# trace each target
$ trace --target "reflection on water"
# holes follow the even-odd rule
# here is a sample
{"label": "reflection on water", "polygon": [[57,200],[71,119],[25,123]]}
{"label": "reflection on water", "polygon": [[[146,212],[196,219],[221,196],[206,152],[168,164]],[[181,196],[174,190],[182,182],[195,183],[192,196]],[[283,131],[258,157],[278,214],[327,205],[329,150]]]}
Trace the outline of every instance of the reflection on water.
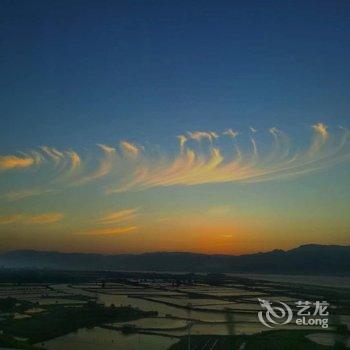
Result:
{"label": "reflection on water", "polygon": [[240,289],[233,287],[220,287],[216,286],[215,289],[210,286],[202,287],[195,287],[190,286],[186,287],[181,287],[179,290],[183,292],[188,293],[190,292],[203,294],[213,296],[231,296],[250,295],[252,296],[261,294],[258,292],[252,291],[248,291],[244,289]]}
{"label": "reflection on water", "polygon": [[348,348],[350,347],[350,338],[348,337],[343,337],[339,335],[332,333],[314,333],[309,335],[308,334],[307,338],[318,344],[328,346],[334,346],[336,341],[337,342],[341,342],[346,345],[347,349]]}
{"label": "reflection on water", "polygon": [[179,319],[169,318],[157,317],[154,317],[150,318],[146,318],[132,321],[128,322],[112,323],[111,325],[115,326],[119,326],[119,327],[124,324],[132,324],[140,328],[158,329],[178,328],[185,327],[188,323],[188,321]]}
{"label": "reflection on water", "polygon": [[[232,332],[232,327],[228,324],[223,323],[205,324],[195,324],[191,327],[191,335],[230,335]],[[242,323],[240,324],[234,325],[235,334],[253,334],[264,330],[262,325],[257,323]],[[182,336],[187,334],[187,330],[183,329],[176,330],[166,331],[166,333],[171,335],[178,336]],[[162,331],[158,331],[158,333],[162,333]]]}
{"label": "reflection on water", "polygon": [[195,311],[189,312],[188,310],[174,307],[159,303],[141,299],[126,297],[128,296],[118,295],[98,294],[98,300],[108,306],[112,304],[117,305],[132,305],[133,307],[137,307],[145,311],[152,311],[157,310],[159,316],[163,316],[170,315],[181,318],[192,318],[202,320],[204,321],[221,322],[225,321],[225,315],[220,313],[215,313],[199,312]]}
{"label": "reflection on water", "polygon": [[335,288],[337,287],[346,288],[350,288],[350,277],[344,276],[317,276],[289,275],[267,274],[226,274],[229,276],[245,277],[254,280],[264,280],[276,282],[295,283],[330,287],[331,286]]}
{"label": "reflection on water", "polygon": [[[97,297],[98,301],[105,304],[107,306],[114,304],[115,306],[124,305],[130,305],[134,307],[137,307],[145,311],[157,311],[160,317],[172,316],[173,317],[185,319],[193,319],[208,322],[220,322],[221,324],[214,325],[207,330],[209,331],[213,329],[217,330],[219,334],[226,334],[227,326],[222,322],[227,322],[227,314],[223,310],[224,306],[206,306],[206,308],[219,308],[218,312],[210,312],[185,309],[167,305],[153,301],[130,297],[126,295],[104,294],[107,292],[99,290],[102,293],[94,293],[83,290],[62,285],[58,285],[54,287],[70,292],[74,291],[76,293]],[[258,322],[256,313],[252,314],[245,314],[235,313],[235,321],[239,325],[235,326],[235,332],[250,334],[264,330],[260,323]],[[228,303],[233,305],[234,304],[236,308],[249,309],[256,309],[256,304]],[[196,327],[200,333],[205,329],[206,326],[197,324]],[[212,299],[209,301],[214,304],[222,302],[223,301]],[[183,332],[174,331],[172,334],[178,335],[182,335]],[[161,300],[164,298],[156,298]],[[175,298],[172,302],[176,302]]]}
{"label": "reflection on water", "polygon": [[84,302],[85,301],[67,299],[53,298],[42,298],[37,301],[39,305],[44,305],[63,304],[83,304]]}
{"label": "reflection on water", "polygon": [[176,343],[179,339],[152,335],[139,335],[141,334],[123,335],[116,331],[103,329],[98,327],[91,329],[81,329],[75,333],[73,333],[39,344],[49,350],[111,350],[115,349],[124,350],[136,350],[140,349],[147,350],[164,350],[169,348],[172,344]]}
{"label": "reflection on water", "polygon": [[[111,350],[115,349],[132,350],[137,349],[148,350],[165,350],[178,341],[176,337],[187,334],[187,330],[180,330],[166,331],[167,334],[175,336],[173,338],[154,335],[146,335],[140,334],[124,335],[117,331],[97,327],[89,330],[82,329],[75,333],[72,333],[65,336],[59,337],[41,344],[41,345],[49,350]],[[192,328],[191,333],[196,335],[205,334],[218,334],[225,335],[229,334],[228,326],[224,324],[195,324]],[[262,330],[258,324],[243,324],[238,326],[238,333],[252,334]],[[159,331],[160,335],[165,332]]]}
{"label": "reflection on water", "polygon": [[[267,330],[257,319],[257,313],[259,306],[253,294],[248,293],[242,289],[234,289],[233,296],[237,290],[245,296],[234,301],[212,298],[208,298],[209,294],[205,295],[210,288],[201,286],[196,290],[204,295],[199,299],[193,299],[184,294],[173,293],[172,298],[169,292],[143,288],[125,288],[129,295],[121,294],[122,288],[116,285],[111,288],[105,289],[90,286],[87,291],[86,285],[78,286],[56,285],[54,290],[69,294],[79,294],[96,298],[97,301],[109,306],[130,305],[146,311],[158,311],[158,317],[135,320],[125,323],[134,325],[138,328],[152,331],[153,335],[143,335],[137,334],[125,335],[116,330],[111,330],[99,327],[89,330],[83,329],[71,334],[46,342],[45,347],[50,350],[94,350],[121,349],[125,350],[142,349],[150,350],[165,349],[177,341],[177,337],[187,334],[186,326],[190,318],[195,321],[190,334],[197,335],[223,335],[238,334],[253,334]],[[333,334],[315,333],[308,338],[318,343],[333,346],[336,338]],[[290,296],[269,296],[272,300],[295,301]],[[284,326],[277,326],[276,329],[301,329],[297,326],[289,324]],[[227,287],[217,287],[217,295],[227,294]],[[189,304],[204,311],[181,308]],[[224,308],[236,310],[240,309],[243,312],[226,313]],[[196,287],[183,288],[194,293]],[[129,291],[138,289],[139,297]],[[113,323],[112,326],[119,327],[124,323]],[[180,307],[163,304],[164,302],[176,304]],[[350,319],[346,319],[343,323],[348,323]],[[213,312],[203,310],[210,308]],[[234,324],[232,320],[232,315],[234,315]],[[141,298],[147,296],[147,300]]]}

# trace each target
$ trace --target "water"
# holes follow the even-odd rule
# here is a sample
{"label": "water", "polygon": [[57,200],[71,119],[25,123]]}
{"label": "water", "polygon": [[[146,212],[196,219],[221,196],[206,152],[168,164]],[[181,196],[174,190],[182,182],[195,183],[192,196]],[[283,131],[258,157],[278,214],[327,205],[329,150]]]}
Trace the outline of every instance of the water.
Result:
{"label": "water", "polygon": [[59,337],[43,343],[39,344],[49,350],[114,350],[137,350],[141,349],[146,350],[165,350],[178,341],[177,338],[164,337],[155,335],[144,335],[140,334],[124,335],[116,331],[96,327],[92,329],[81,329],[74,333]]}
{"label": "water", "polygon": [[[128,305],[139,308],[145,311],[157,311],[159,317],[148,318],[131,321],[125,323],[134,325],[140,328],[150,329],[154,334],[150,335],[136,334],[126,335],[116,330],[111,330],[98,327],[91,329],[81,329],[76,332],[48,341],[43,344],[48,350],[111,350],[115,349],[132,350],[136,349],[155,350],[167,349],[174,343],[178,341],[178,337],[187,334],[188,319],[196,319],[190,333],[194,335],[211,334],[225,335],[234,334],[252,334],[267,330],[257,319],[258,304],[253,294],[249,295],[246,291],[233,288],[234,296],[236,291],[246,295],[245,299],[250,303],[234,302],[228,302],[223,300],[206,298],[200,299],[191,299],[175,292],[171,297],[170,292],[155,290],[147,288],[125,288],[129,295],[122,294],[123,288],[116,285],[109,289],[103,289],[96,286],[89,286],[87,291],[85,285],[71,287],[67,285],[54,285],[56,293],[79,294],[96,298],[100,302],[108,306],[114,304],[115,306]],[[309,339],[324,345],[333,344],[335,340],[335,335],[314,332]],[[190,303],[197,308],[210,308],[218,312],[213,312],[194,310],[189,310],[179,307],[163,304],[157,301],[165,301],[184,306]],[[234,323],[232,323],[232,314],[225,313],[224,307],[244,309],[249,313],[234,313],[233,317]],[[187,293],[190,289],[205,294],[214,289],[199,285],[198,290],[194,287],[184,288]],[[229,291],[227,287],[215,288],[217,295],[226,295]],[[290,324],[276,328],[280,329],[301,329],[294,325]],[[271,299],[290,301],[293,298],[273,296]],[[137,293],[153,300],[146,300],[139,298],[135,295],[137,289]],[[120,326],[124,323],[113,323],[114,327]]]}
{"label": "water", "polygon": [[[124,305],[129,305],[140,308],[141,310],[148,311],[157,311],[159,316],[164,317],[170,315],[174,317],[186,319],[194,319],[209,322],[227,322],[227,316],[225,312],[212,312],[188,310],[167,305],[153,301],[130,297],[126,295],[120,295],[100,293],[94,293],[82,291],[81,294],[89,296],[97,297],[98,301],[108,306],[113,304],[116,306]],[[256,314],[252,315],[239,314],[235,315],[235,320],[242,321],[256,321]],[[81,292],[80,290],[75,288],[71,288],[65,285],[58,285],[54,287],[69,292],[73,290],[76,294]],[[210,299],[210,302],[214,304],[222,302],[221,300]],[[248,304],[236,304],[238,307],[243,306],[248,309]],[[172,301],[176,303],[176,299]],[[171,302],[171,299],[167,300]]]}
{"label": "water", "polygon": [[132,324],[136,326],[136,327],[154,329],[167,329],[172,328],[172,329],[185,327],[188,323],[188,321],[180,319],[169,318],[157,317],[153,317],[151,318],[146,318],[132,321],[128,322],[115,323],[111,324],[114,326],[119,326],[119,327],[124,324]]}
{"label": "water", "polygon": [[319,286],[323,286],[337,288],[350,288],[350,277],[334,276],[314,276],[294,275],[260,274],[228,274],[226,275],[247,278],[254,280],[263,280],[275,282],[294,283],[312,285]]}
{"label": "water", "polygon": [[350,348],[350,337],[347,336],[345,337],[332,333],[313,333],[309,335],[308,334],[307,338],[318,344],[328,346],[334,346],[336,341],[338,342],[342,341],[341,342],[346,345],[347,348]]}
{"label": "water", "polygon": [[67,299],[53,298],[41,298],[36,301],[40,304],[39,305],[45,306],[44,305],[63,304],[76,304],[80,305],[84,303],[84,301]]}
{"label": "water", "polygon": [[121,295],[98,294],[98,300],[108,306],[112,304],[116,306],[123,305],[132,305],[133,307],[137,307],[145,311],[157,311],[159,316],[165,316],[169,315],[174,316],[180,318],[191,318],[205,321],[218,322],[222,322],[226,319],[224,314],[220,313],[201,312],[197,311],[192,311],[163,304],[156,302],[141,299],[133,298]]}

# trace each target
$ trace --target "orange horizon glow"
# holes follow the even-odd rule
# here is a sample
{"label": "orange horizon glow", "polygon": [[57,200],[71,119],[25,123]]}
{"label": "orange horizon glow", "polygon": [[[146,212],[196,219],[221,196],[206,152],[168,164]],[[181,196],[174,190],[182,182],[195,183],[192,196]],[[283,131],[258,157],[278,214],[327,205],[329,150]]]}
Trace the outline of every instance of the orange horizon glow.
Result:
{"label": "orange horizon glow", "polygon": [[[322,123],[315,123],[309,129],[312,135],[304,147],[295,147],[287,135],[274,127],[268,130],[264,144],[260,146],[257,129],[250,127],[245,148],[238,144],[239,132],[229,129],[221,132],[207,131],[193,131],[178,136],[178,153],[172,156],[161,150],[122,140],[117,147],[98,143],[98,151],[88,156],[69,149],[65,151],[45,146],[16,155],[0,156],[0,174],[5,187],[0,194],[0,204],[3,208],[0,217],[1,242],[5,249],[31,249],[113,253],[164,251],[175,251],[217,254],[243,254],[276,249],[289,249],[305,243],[350,243],[348,232],[350,225],[347,209],[347,199],[340,196],[329,187],[334,182],[325,171],[332,173],[337,164],[346,165],[350,157],[350,133],[342,127],[332,129]],[[345,190],[348,177],[345,173],[342,183]],[[337,176],[337,185],[341,186]]]}

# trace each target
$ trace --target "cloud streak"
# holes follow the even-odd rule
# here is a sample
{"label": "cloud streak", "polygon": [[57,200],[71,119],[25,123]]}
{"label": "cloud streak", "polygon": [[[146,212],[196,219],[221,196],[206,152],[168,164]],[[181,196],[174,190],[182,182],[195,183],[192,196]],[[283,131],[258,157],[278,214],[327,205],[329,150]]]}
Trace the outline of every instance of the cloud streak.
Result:
{"label": "cloud streak", "polygon": [[3,216],[0,216],[0,223],[1,225],[18,223],[18,224],[29,225],[40,225],[57,223],[63,219],[63,214],[58,212],[54,212],[52,213],[48,213],[37,215],[19,214],[15,214]]}
{"label": "cloud streak", "polygon": [[107,227],[88,229],[84,230],[75,232],[75,234],[82,235],[103,236],[113,236],[122,234],[135,232],[138,228],[137,226],[118,226],[116,227]]}
{"label": "cloud streak", "polygon": [[4,197],[9,201],[15,201],[20,200],[26,198],[43,195],[46,194],[54,194],[59,192],[59,190],[50,189],[46,190],[36,189],[23,189],[25,190],[20,190],[10,191],[6,193]]}
{"label": "cloud streak", "polygon": [[0,159],[0,170],[9,170],[19,168],[26,168],[30,167],[35,164],[35,159],[32,157],[19,157],[15,155],[8,155],[6,156],[1,156]]}
{"label": "cloud streak", "polygon": [[[350,139],[348,130],[340,127],[332,129],[322,123],[317,123],[309,127],[310,140],[301,148],[301,142],[293,143],[289,135],[273,126],[266,132],[250,127],[247,133],[230,129],[219,132],[211,131],[191,131],[178,136],[179,150],[176,154],[169,155],[163,150],[154,152],[153,147],[144,147],[125,140],[114,146],[98,144],[98,152],[81,155],[72,150],[63,151],[47,146],[18,155],[0,156],[0,170],[18,171],[35,166],[36,176],[44,176],[41,187],[32,186],[35,190],[18,190],[14,188],[7,195],[8,200],[18,200],[25,197],[76,186],[81,186],[99,180],[108,194],[129,191],[140,191],[157,187],[180,186],[189,186],[218,183],[257,182],[300,176],[331,167],[338,163],[348,162],[350,158]],[[118,220],[120,215],[133,216],[135,212],[109,214],[100,220],[111,221]],[[1,175],[6,177],[6,171]]]}
{"label": "cloud streak", "polygon": [[[269,130],[273,138],[272,146],[269,151],[260,151],[255,136],[258,132],[255,128],[251,131],[254,135],[249,136],[250,148],[244,150],[235,142],[233,153],[224,156],[222,148],[212,143],[219,137],[214,137],[211,132],[206,133],[202,132],[189,133],[190,137],[199,142],[204,138],[210,141],[208,147],[205,151],[196,149],[185,144],[184,139],[180,138],[180,153],[172,160],[167,159],[151,160],[145,159],[138,164],[130,175],[128,180],[121,185],[109,189],[108,193],[113,193],[135,190],[144,190],[149,188],[169,186],[189,186],[214,183],[241,182],[259,182],[302,175],[326,168],[340,162],[350,161],[349,142],[349,132],[341,127],[332,136],[329,132],[327,126],[319,122],[312,126],[313,134],[309,146],[302,150],[295,150],[286,134],[274,127]],[[230,130],[223,133],[225,135],[236,140],[238,133]]]}
{"label": "cloud streak", "polygon": [[213,140],[218,138],[218,134],[216,132],[212,131],[195,131],[193,132],[189,132],[187,133],[189,138],[195,140],[199,142],[206,139],[210,141],[211,142],[213,142]]}
{"label": "cloud streak", "polygon": [[132,143],[127,141],[122,141],[121,144],[122,149],[123,149],[126,154],[130,154],[136,157],[139,153],[141,149],[139,147]]}
{"label": "cloud streak", "polygon": [[130,233],[135,232],[139,227],[131,222],[137,217],[138,208],[131,208],[129,209],[124,209],[108,213],[100,217],[95,221],[93,225],[95,227],[90,227],[76,231],[75,234],[82,235],[112,236],[126,233]]}
{"label": "cloud streak", "polygon": [[56,223],[62,220],[63,218],[63,214],[61,213],[50,213],[46,214],[43,214],[34,216],[30,216],[25,219],[25,222],[28,224],[38,224],[40,225],[45,224],[49,224]]}
{"label": "cloud streak", "polygon": [[112,171],[116,158],[116,149],[112,147],[102,144],[98,144],[99,149],[103,152],[103,158],[99,160],[99,165],[97,168],[90,172],[81,176],[77,179],[73,179],[72,182],[76,185],[83,185],[92,181],[99,179],[108,175]]}
{"label": "cloud streak", "polygon": [[138,209],[137,208],[133,209],[125,209],[113,212],[105,215],[98,220],[98,223],[105,225],[115,224],[129,220],[133,219],[136,217]]}

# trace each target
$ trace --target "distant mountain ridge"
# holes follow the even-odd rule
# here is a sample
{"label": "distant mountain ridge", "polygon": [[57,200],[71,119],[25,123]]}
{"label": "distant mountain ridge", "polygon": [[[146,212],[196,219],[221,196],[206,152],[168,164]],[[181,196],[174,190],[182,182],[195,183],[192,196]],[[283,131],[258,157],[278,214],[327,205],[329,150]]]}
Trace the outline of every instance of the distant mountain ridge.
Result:
{"label": "distant mountain ridge", "polygon": [[110,255],[83,253],[65,253],[45,251],[25,250],[10,251],[0,254],[0,267],[11,268],[23,268],[69,270],[114,270],[137,271],[172,271],[203,272],[250,273],[295,274],[350,275],[350,246],[326,245],[308,244],[287,251],[281,250],[243,255],[213,255],[194,253],[172,252],[163,252],[136,254],[124,254]]}

